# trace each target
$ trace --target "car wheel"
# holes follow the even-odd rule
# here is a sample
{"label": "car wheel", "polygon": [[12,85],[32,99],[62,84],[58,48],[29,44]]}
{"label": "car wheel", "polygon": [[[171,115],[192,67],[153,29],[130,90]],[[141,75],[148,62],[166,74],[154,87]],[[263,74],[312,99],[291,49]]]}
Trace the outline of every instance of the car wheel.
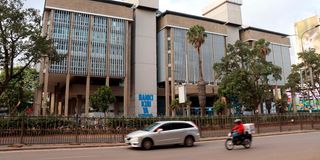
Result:
{"label": "car wheel", "polygon": [[184,141],[184,145],[187,147],[192,147],[194,145],[194,141],[193,137],[189,136],[187,137],[186,137]]}
{"label": "car wheel", "polygon": [[146,140],[143,140],[142,144],[142,148],[145,150],[149,150],[153,147],[153,143],[152,140],[148,139],[144,139]]}

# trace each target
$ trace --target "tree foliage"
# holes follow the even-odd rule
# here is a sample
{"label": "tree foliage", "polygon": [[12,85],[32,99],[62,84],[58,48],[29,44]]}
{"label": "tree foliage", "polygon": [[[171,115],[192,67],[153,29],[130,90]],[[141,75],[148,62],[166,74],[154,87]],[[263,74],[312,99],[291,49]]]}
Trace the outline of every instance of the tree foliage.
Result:
{"label": "tree foliage", "polygon": [[[51,40],[46,37],[41,35],[41,17],[38,10],[31,8],[24,9],[23,4],[21,0],[0,0],[0,67],[3,73],[3,77],[0,82],[0,95],[10,87],[11,81],[15,81],[18,77],[22,78],[21,77],[26,69],[40,62],[40,59],[45,56],[49,58],[50,61],[57,61],[64,57],[58,55],[53,45]],[[19,66],[17,70],[14,69]]]}
{"label": "tree foliage", "polygon": [[[0,107],[8,109],[9,115],[15,115],[18,113],[25,111],[26,108],[31,107],[32,101],[33,101],[34,91],[35,89],[38,85],[37,80],[38,76],[38,72],[34,69],[26,68],[18,77],[10,81],[8,88],[4,93],[0,95]],[[3,71],[0,75],[0,76],[1,81],[4,77],[4,75]],[[20,68],[16,68],[15,67],[14,72],[16,72],[20,70]]]}
{"label": "tree foliage", "polygon": [[180,105],[179,100],[180,99],[176,98],[171,102],[171,105],[170,105],[172,109],[173,110],[177,109]]}
{"label": "tree foliage", "polygon": [[201,111],[201,116],[203,116],[205,115],[206,97],[205,82],[203,78],[203,74],[202,57],[203,59],[200,49],[202,45],[205,41],[205,38],[208,36],[206,35],[204,27],[198,25],[194,25],[188,30],[187,34],[187,38],[190,44],[191,43],[193,45],[197,52],[199,57],[199,71],[198,90],[198,95],[199,103]]}
{"label": "tree foliage", "polygon": [[108,109],[110,105],[114,103],[116,99],[112,92],[111,88],[107,86],[102,86],[104,87],[100,87],[94,94],[90,96],[90,100],[91,106],[92,108],[101,112],[107,112]]}
{"label": "tree foliage", "polygon": [[214,103],[214,111],[219,115],[223,115],[227,109],[227,104],[221,101],[223,100],[219,99]]}
{"label": "tree foliage", "polygon": [[260,39],[251,46],[249,43],[238,41],[233,45],[229,44],[227,48],[227,55],[222,58],[221,62],[214,65],[214,70],[215,70],[217,79],[219,83],[219,94],[229,99],[234,96],[238,99],[241,104],[245,106],[247,110],[256,110],[261,102],[266,98],[269,90],[271,80],[281,80],[281,68],[271,63],[266,60],[266,56],[270,53],[269,42],[265,41],[264,39]]}
{"label": "tree foliage", "polygon": [[320,74],[320,54],[316,53],[316,49],[310,49],[303,52],[298,53],[298,56],[300,61],[297,65],[292,65],[291,72],[291,73],[288,78],[288,81],[286,85],[286,88],[291,90],[292,94],[293,94],[297,92],[300,92],[306,95],[308,95],[308,93],[311,93],[310,97],[314,99],[318,99],[318,98],[315,93],[320,93],[320,78],[319,80]]}
{"label": "tree foliage", "polygon": [[276,112],[282,114],[288,111],[286,110],[288,107],[289,106],[288,101],[288,97],[287,95],[283,93],[281,97],[281,99],[277,99],[275,102],[276,108]]}

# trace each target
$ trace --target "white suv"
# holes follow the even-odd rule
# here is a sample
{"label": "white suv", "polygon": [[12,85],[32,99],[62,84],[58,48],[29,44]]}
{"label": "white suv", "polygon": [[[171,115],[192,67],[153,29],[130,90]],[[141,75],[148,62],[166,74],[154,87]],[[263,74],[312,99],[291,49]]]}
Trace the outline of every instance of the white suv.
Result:
{"label": "white suv", "polygon": [[200,137],[200,134],[198,128],[193,122],[187,121],[160,121],[154,123],[147,127],[142,130],[136,131],[131,133],[127,135],[124,142],[133,147],[141,147],[144,149],[148,150],[152,148],[154,146],[165,145],[178,144],[182,144],[188,147],[189,147],[193,146],[194,142],[199,141]]}

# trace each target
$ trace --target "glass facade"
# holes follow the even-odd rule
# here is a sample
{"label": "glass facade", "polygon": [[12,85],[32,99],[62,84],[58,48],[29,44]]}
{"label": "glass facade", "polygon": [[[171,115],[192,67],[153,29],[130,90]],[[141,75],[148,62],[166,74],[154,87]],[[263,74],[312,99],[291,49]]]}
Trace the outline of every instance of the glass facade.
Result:
{"label": "glass facade", "polygon": [[88,15],[75,13],[73,17],[73,21],[72,42],[71,65],[71,74],[76,75],[82,76],[86,76],[88,71],[87,67],[88,61],[88,45],[90,22],[90,16]]}
{"label": "glass facade", "polygon": [[[187,30],[178,28],[170,28],[173,33],[174,63],[175,82],[179,82],[196,83],[199,78],[199,56],[194,47],[194,46],[189,43],[187,39]],[[213,65],[221,60],[221,59],[225,54],[225,37],[223,36],[208,33],[205,42],[201,47],[201,51],[203,58],[202,60],[203,64],[203,70],[204,80],[208,83],[214,83],[214,74]],[[163,31],[158,32],[158,81],[161,82],[165,81],[164,64],[163,50],[170,50],[164,48],[164,44],[163,44],[165,36]],[[166,54],[170,54],[169,52]]]}
{"label": "glass facade", "polygon": [[[78,76],[84,76],[88,75],[89,54],[91,54],[90,61],[91,59],[91,76],[100,77],[106,77],[108,70],[111,78],[123,78],[125,75],[125,64],[126,42],[126,21],[124,20],[78,13],[67,12],[67,11],[52,10],[53,18],[52,22],[53,24],[53,31],[52,38],[59,54],[68,54],[68,50],[71,56],[70,69],[70,74]],[[51,64],[50,68],[50,72],[57,73],[67,73],[67,57],[64,60],[58,63]],[[107,58],[109,58],[109,66],[107,66]],[[89,45],[91,42],[91,49],[89,52]],[[69,39],[71,36],[71,45]],[[71,25],[71,18],[73,23]]]}
{"label": "glass facade", "polygon": [[[69,44],[70,24],[70,19],[71,15],[70,12],[54,10],[52,14],[53,14],[53,20],[48,20],[51,22],[53,21],[53,25],[48,27],[49,31],[53,28],[53,30],[52,39],[58,53],[61,54],[66,55],[68,52],[69,48]],[[67,71],[67,58],[64,58],[63,60],[58,63],[54,63],[50,65],[50,69],[49,70],[50,72],[59,73],[66,73]]]}
{"label": "glass facade", "polygon": [[103,77],[105,77],[107,68],[106,62],[107,56],[106,58],[106,54],[108,39],[107,41],[108,27],[107,29],[108,23],[108,19],[105,17],[94,17],[93,27],[92,40],[91,64],[91,72],[92,76]]}
{"label": "glass facade", "polygon": [[186,37],[186,30],[178,29],[174,29],[174,64],[174,69],[175,81],[182,82],[180,81],[184,82],[186,79],[186,52],[186,45],[185,41]]}
{"label": "glass facade", "polygon": [[282,68],[282,79],[277,81],[274,80],[272,76],[269,76],[270,84],[273,85],[285,85],[286,81],[287,83],[287,78],[289,75],[291,71],[291,64],[289,47],[287,46],[280,45],[276,44],[270,44],[269,48],[270,46],[271,51],[267,57],[266,56],[267,61],[271,62],[276,65]]}
{"label": "glass facade", "polygon": [[125,47],[126,43],[125,38],[126,40],[125,31],[125,20],[113,19],[111,21],[111,26],[110,41],[111,45],[110,52],[110,76],[115,77],[124,77],[125,75]]}

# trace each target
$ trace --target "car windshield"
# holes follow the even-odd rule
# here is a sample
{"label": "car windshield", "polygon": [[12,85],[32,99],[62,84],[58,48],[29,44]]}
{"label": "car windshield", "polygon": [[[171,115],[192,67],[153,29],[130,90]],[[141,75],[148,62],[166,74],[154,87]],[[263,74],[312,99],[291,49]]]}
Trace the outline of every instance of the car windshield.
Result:
{"label": "car windshield", "polygon": [[150,131],[156,126],[160,124],[161,123],[156,123],[158,122],[154,123],[144,128],[143,131]]}

